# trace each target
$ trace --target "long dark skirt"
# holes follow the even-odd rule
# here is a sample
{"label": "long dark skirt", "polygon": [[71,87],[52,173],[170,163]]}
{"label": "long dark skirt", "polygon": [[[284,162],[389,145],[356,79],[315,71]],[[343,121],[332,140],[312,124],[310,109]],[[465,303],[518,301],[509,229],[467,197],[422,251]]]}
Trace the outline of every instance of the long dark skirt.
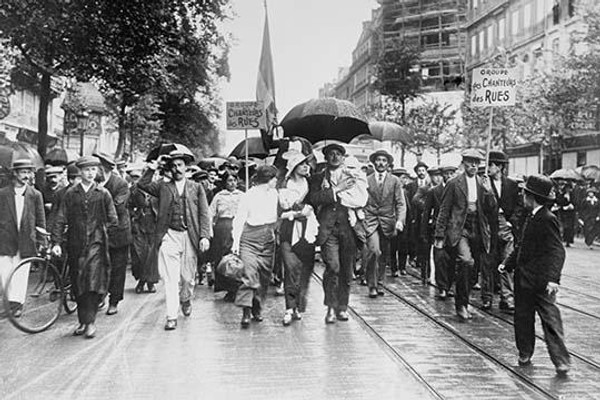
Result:
{"label": "long dark skirt", "polygon": [[136,280],[148,283],[156,283],[159,281],[158,266],[158,247],[155,243],[155,233],[150,233],[136,232],[133,236],[133,242],[130,249],[132,268],[132,274]]}
{"label": "long dark skirt", "polygon": [[214,292],[226,291],[231,292],[235,292],[239,286],[238,282],[230,278],[224,276],[216,272],[216,268],[224,256],[230,253],[233,242],[232,233],[232,218],[219,218],[214,227],[214,234],[211,246],[211,251],[210,258],[213,265],[213,273],[215,278],[214,287]]}
{"label": "long dark skirt", "polygon": [[284,284],[286,309],[291,309],[296,308],[301,312],[305,312],[306,308],[306,297],[310,280],[314,267],[315,245],[309,243],[304,239],[300,239],[293,247],[290,242],[283,242],[281,245],[281,252],[285,270],[284,279]]}
{"label": "long dark skirt", "polygon": [[235,304],[242,307],[252,307],[254,313],[260,313],[263,304],[265,299],[271,278],[273,269],[275,246],[274,226],[270,224],[266,225],[255,226],[245,225],[240,241],[240,257],[244,265],[244,275],[236,296]]}

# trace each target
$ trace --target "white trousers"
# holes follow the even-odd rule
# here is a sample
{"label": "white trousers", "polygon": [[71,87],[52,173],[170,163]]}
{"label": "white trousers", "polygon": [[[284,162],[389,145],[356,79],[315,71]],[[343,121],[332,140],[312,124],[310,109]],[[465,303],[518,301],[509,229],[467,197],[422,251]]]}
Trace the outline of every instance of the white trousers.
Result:
{"label": "white trousers", "polygon": [[18,253],[14,256],[0,256],[0,276],[3,287],[2,289],[7,291],[7,296],[9,301],[23,304],[25,301],[29,275],[30,265],[20,269],[13,277],[10,287],[6,288],[6,282],[10,273],[21,261],[20,255]]}
{"label": "white trousers", "polygon": [[164,281],[167,313],[167,319],[176,319],[178,314],[179,304],[187,301],[191,301],[193,295],[195,283],[195,277],[197,266],[197,254],[186,230],[182,232],[169,229],[162,240],[158,256],[158,266],[160,277]]}

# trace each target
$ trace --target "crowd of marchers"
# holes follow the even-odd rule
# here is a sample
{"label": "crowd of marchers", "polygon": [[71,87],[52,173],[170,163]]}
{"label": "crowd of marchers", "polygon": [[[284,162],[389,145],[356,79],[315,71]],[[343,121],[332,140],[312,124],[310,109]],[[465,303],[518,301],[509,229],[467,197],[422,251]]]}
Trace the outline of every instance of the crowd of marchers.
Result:
{"label": "crowd of marchers", "polygon": [[[591,248],[600,226],[600,204],[592,181],[580,186],[535,174],[520,182],[507,176],[508,158],[502,151],[492,151],[486,156],[476,149],[464,150],[461,164],[429,167],[421,161],[414,166],[415,179],[405,168],[395,168],[393,156],[381,149],[371,153],[368,165],[363,165],[340,144],[329,144],[322,149],[325,161],[317,166],[311,147],[292,139],[282,146],[273,165],[267,163],[250,169],[249,188],[240,177],[242,162],[232,159],[204,170],[197,167],[191,154],[174,151],[146,164],[126,165],[103,153],[85,156],[66,166],[46,166],[44,178],[35,180],[35,169],[30,160],[14,160],[11,182],[0,190],[0,271],[4,278],[23,258],[36,255],[35,227],[43,227],[51,233],[53,254],[69,263],[79,322],[73,333],[77,336],[96,337],[96,314],[106,306],[106,315],[117,315],[123,298],[128,264],[136,280],[135,293],[155,292],[161,280],[166,304],[165,330],[176,330],[179,311],[186,317],[192,314],[195,285],[206,283],[240,308],[242,329],[262,320],[262,309],[270,285],[285,297],[281,321],[285,327],[301,319],[306,310],[306,294],[317,258],[324,264],[323,283],[326,325],[347,320],[351,282],[366,286],[365,295],[375,300],[384,294],[385,279],[401,279],[410,264],[419,269],[422,284],[435,284],[440,302],[453,297],[458,320],[470,321],[469,298],[473,289],[479,289],[484,310],[492,307],[496,298],[499,309],[514,315],[519,364],[530,364],[535,342],[535,312],[540,316],[550,356],[559,374],[567,373],[570,364],[560,313],[555,304],[566,251],[578,226],[583,226],[586,244]],[[22,314],[27,282],[26,273],[6,289],[14,316]],[[240,266],[235,274],[228,273],[236,262]]]}

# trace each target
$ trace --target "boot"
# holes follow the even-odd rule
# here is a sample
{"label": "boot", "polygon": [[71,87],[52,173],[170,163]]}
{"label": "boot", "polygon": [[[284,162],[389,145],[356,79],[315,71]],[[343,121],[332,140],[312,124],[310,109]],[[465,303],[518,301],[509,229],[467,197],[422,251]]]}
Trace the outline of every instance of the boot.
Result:
{"label": "boot", "polygon": [[251,308],[249,307],[243,307],[243,313],[241,321],[241,327],[244,328],[248,328],[250,324],[251,316]]}

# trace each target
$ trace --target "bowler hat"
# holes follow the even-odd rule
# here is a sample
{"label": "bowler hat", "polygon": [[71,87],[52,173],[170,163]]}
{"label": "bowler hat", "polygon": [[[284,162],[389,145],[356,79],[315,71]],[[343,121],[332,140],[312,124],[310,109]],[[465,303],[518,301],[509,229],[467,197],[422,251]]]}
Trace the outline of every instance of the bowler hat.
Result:
{"label": "bowler hat", "polygon": [[27,158],[28,159],[18,159],[13,161],[11,169],[13,170],[26,169],[30,169],[35,170],[35,166],[31,160]]}
{"label": "bowler hat", "polygon": [[80,177],[81,176],[81,172],[79,168],[73,163],[71,163],[67,165],[67,177],[70,178]]}
{"label": "bowler hat", "polygon": [[419,161],[413,168],[414,171],[416,172],[420,167],[424,167],[427,170],[429,168],[427,164],[421,161]]}
{"label": "bowler hat", "polygon": [[465,149],[461,154],[462,158],[465,159],[470,159],[481,160],[479,161],[485,160],[485,158],[479,149],[471,148],[469,149]]}
{"label": "bowler hat", "polygon": [[342,155],[346,155],[346,151],[345,148],[341,145],[336,143],[332,143],[327,145],[322,149],[322,152],[326,158],[328,154],[328,153],[334,149],[340,151]]}
{"label": "bowler hat", "polygon": [[82,169],[86,167],[94,166],[98,166],[100,165],[100,161],[98,157],[94,156],[88,156],[83,156],[78,159],[75,164],[79,169]]}
{"label": "bowler hat", "polygon": [[115,163],[113,156],[112,158],[109,154],[102,152],[98,152],[91,154],[96,157],[100,160],[101,164],[108,167],[113,168],[116,166],[116,161]]}
{"label": "bowler hat", "polygon": [[490,151],[489,154],[489,162],[491,162],[499,164],[505,164],[509,162],[508,157],[504,152],[500,151]]}
{"label": "bowler hat", "polygon": [[541,175],[531,175],[527,180],[523,188],[526,191],[530,193],[543,198],[547,200],[555,200],[555,194],[554,185],[551,179],[545,176]]}
{"label": "bowler hat", "polygon": [[394,161],[393,156],[383,149],[379,149],[370,155],[369,158],[370,162],[374,164],[377,157],[379,156],[383,156],[387,158],[388,164],[392,165]]}

